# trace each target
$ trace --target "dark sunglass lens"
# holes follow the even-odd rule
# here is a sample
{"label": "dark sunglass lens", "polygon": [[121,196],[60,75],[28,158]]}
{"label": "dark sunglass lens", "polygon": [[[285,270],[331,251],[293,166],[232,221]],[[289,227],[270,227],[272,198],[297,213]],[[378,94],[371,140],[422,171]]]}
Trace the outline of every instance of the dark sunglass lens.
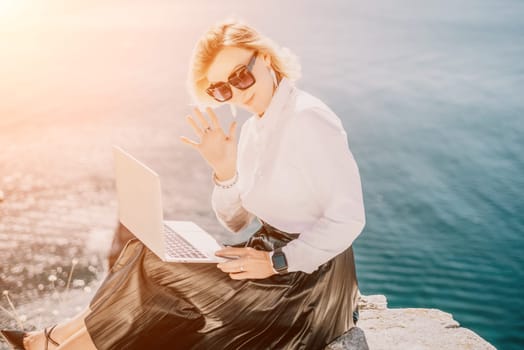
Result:
{"label": "dark sunglass lens", "polygon": [[232,96],[232,92],[228,85],[226,84],[219,84],[213,88],[213,97],[219,101],[224,101],[229,100]]}
{"label": "dark sunglass lens", "polygon": [[253,85],[255,83],[255,79],[251,72],[246,68],[248,67],[243,67],[243,68],[237,71],[234,76],[229,79],[229,83],[237,88],[242,89],[246,89]]}

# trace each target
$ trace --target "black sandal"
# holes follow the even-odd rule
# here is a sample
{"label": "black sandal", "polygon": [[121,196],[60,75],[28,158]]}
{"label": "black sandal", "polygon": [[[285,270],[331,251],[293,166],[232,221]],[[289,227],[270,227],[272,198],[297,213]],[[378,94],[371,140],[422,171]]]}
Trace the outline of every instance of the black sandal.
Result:
{"label": "black sandal", "polygon": [[44,328],[44,334],[46,338],[46,341],[45,350],[48,350],[49,342],[58,347],[60,344],[53,339],[51,338],[51,334],[57,325],[55,324],[56,325],[52,326],[48,331],[47,328]]}
{"label": "black sandal", "polygon": [[27,336],[27,333],[23,331],[13,330],[9,330],[5,329],[0,331],[0,333],[6,341],[15,350],[25,350],[23,343],[24,338]]}
{"label": "black sandal", "polygon": [[[1,334],[8,343],[16,350],[25,350],[23,342],[24,339],[27,335],[27,333],[23,331],[9,330],[1,330]],[[51,333],[57,325],[53,325],[50,329],[44,328],[44,334],[46,339],[45,350],[48,350],[49,342],[58,347],[60,344],[51,338]]]}

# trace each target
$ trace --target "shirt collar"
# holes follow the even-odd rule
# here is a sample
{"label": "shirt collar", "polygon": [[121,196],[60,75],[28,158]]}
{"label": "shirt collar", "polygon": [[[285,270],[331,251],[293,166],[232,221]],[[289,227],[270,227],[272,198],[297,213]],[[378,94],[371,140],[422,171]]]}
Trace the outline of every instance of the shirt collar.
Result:
{"label": "shirt collar", "polygon": [[256,129],[261,131],[261,130],[269,128],[276,123],[281,112],[289,99],[291,93],[294,88],[293,82],[288,78],[284,76],[281,80],[275,91],[269,104],[261,118],[256,112],[253,116],[255,120]]}

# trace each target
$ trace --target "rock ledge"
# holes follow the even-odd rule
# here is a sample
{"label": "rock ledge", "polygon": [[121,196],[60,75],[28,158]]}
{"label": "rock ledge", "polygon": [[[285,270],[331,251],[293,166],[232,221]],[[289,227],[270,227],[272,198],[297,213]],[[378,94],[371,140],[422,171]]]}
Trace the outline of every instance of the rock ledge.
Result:
{"label": "rock ledge", "polygon": [[491,350],[497,349],[473,331],[461,327],[451,314],[437,309],[407,308],[387,309],[387,298],[383,295],[371,295],[367,296],[361,295],[359,303],[360,314],[358,325],[364,332],[369,348],[375,350],[402,350],[411,349],[415,350],[438,349],[471,349],[480,350],[487,349]]}

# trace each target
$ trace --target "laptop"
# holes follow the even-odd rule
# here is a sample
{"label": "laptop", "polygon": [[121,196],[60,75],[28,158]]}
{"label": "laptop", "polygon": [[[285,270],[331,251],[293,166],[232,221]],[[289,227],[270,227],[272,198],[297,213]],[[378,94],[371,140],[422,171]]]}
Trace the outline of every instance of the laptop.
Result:
{"label": "laptop", "polygon": [[225,247],[216,241],[216,239],[192,221],[164,220],[161,193],[160,179],[157,173],[136,159],[120,147],[115,145],[113,149],[116,186],[118,202],[118,213],[120,222],[163,261],[170,262],[199,263],[216,263],[230,260],[238,257],[221,257],[215,256],[214,252]]}

